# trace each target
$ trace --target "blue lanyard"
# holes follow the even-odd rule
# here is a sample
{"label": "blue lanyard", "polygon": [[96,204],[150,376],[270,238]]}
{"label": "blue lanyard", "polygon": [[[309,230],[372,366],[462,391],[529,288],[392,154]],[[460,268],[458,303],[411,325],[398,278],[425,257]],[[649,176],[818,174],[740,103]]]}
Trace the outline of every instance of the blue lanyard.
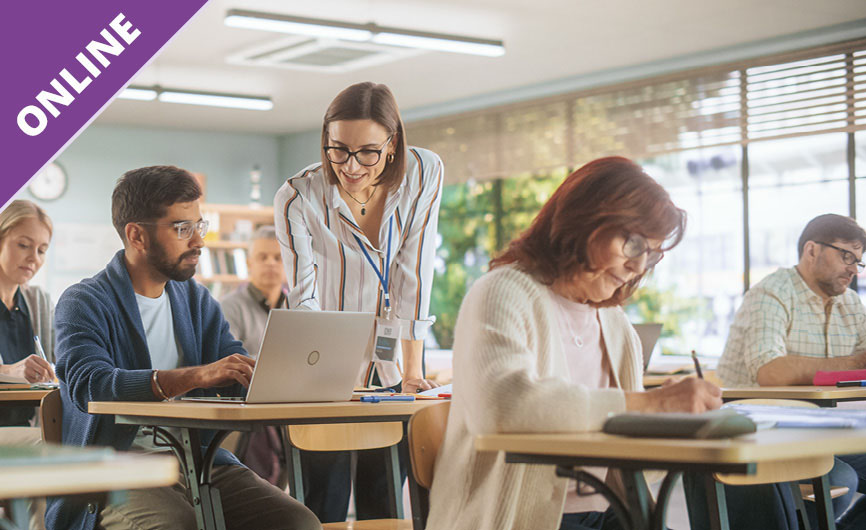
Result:
{"label": "blue lanyard", "polygon": [[384,274],[375,264],[359,237],[355,233],[353,235],[365,257],[373,269],[380,281],[383,290],[386,314],[390,311],[389,286],[389,277],[393,218],[393,216],[389,218],[388,239],[387,251]]}

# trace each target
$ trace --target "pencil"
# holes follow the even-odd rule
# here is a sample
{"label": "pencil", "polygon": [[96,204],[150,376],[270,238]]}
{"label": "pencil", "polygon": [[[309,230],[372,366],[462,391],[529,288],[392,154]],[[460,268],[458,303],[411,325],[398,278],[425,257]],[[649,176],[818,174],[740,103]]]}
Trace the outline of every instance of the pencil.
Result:
{"label": "pencil", "polygon": [[701,366],[697,357],[695,350],[691,350],[691,357],[694,363],[695,368],[698,378],[703,379],[703,375]]}

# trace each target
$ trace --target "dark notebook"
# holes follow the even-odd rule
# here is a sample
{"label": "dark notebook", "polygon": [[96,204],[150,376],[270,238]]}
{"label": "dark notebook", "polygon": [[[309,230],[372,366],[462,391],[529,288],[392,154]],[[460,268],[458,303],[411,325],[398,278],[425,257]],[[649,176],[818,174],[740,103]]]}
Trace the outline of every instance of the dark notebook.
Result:
{"label": "dark notebook", "polygon": [[641,437],[706,439],[731,437],[756,432],[756,424],[750,418],[727,409],[723,409],[699,414],[681,413],[624,413],[610,417],[603,426],[603,433]]}

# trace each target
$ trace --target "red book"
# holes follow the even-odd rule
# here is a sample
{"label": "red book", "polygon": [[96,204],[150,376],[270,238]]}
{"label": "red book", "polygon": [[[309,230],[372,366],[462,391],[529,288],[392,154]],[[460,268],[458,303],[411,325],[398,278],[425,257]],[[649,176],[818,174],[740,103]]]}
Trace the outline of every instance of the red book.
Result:
{"label": "red book", "polygon": [[817,371],[813,379],[813,385],[818,386],[833,386],[840,381],[845,381],[866,380],[866,369],[860,369],[858,370],[826,371]]}

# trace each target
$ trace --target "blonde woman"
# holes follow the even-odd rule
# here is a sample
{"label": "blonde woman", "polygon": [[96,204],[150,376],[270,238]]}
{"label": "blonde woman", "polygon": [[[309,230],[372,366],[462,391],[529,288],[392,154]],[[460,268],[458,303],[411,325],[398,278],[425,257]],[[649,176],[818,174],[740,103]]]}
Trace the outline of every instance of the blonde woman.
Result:
{"label": "blonde woman", "polygon": [[30,382],[52,381],[55,376],[49,361],[53,361],[54,336],[53,331],[53,306],[48,295],[37,287],[27,284],[43,265],[52,235],[52,222],[44,211],[34,203],[24,200],[14,200],[0,215],[0,319],[0,355],[2,362],[0,373],[23,378]]}

